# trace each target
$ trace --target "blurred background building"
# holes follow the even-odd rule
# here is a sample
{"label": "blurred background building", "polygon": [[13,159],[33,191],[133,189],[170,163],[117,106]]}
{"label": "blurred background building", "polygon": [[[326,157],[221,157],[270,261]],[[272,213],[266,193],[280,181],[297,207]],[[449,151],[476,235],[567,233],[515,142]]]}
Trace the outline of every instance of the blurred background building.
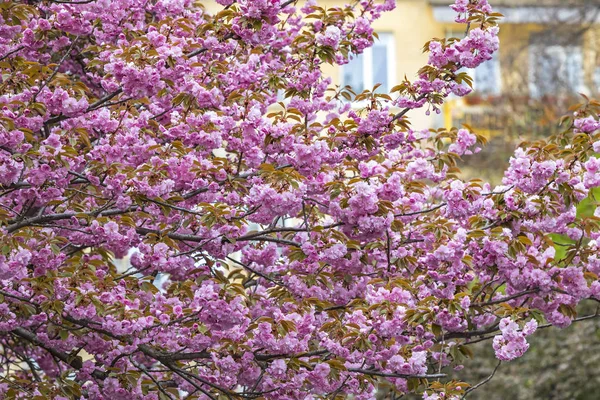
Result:
{"label": "blurred background building", "polygon": [[[556,131],[558,119],[578,100],[578,93],[593,97],[600,91],[600,0],[489,0],[495,10],[503,14],[500,31],[500,50],[492,60],[469,72],[474,79],[475,92],[464,98],[452,98],[444,105],[442,113],[435,118],[427,116],[424,110],[412,111],[409,115],[414,129],[460,126],[467,124],[479,133],[486,135],[491,142],[482,152],[469,158],[462,166],[466,177],[473,177],[476,170],[479,177],[498,184],[510,155],[521,141],[551,134]],[[414,79],[419,68],[427,63],[427,54],[422,52],[422,45],[432,38],[465,37],[465,26],[454,22],[456,14],[449,6],[454,0],[396,0],[398,6],[393,12],[385,13],[373,26],[379,37],[374,46],[343,67],[324,66],[324,73],[332,77],[335,84],[350,85],[358,92],[371,88],[378,83],[382,85],[380,91],[387,91],[405,78]],[[319,6],[326,7],[342,6],[350,0],[317,0]],[[205,0],[208,11],[215,11],[223,8],[213,0]]]}
{"label": "blurred background building", "polygon": [[[492,60],[469,72],[474,79],[474,93],[464,98],[453,98],[445,103],[442,114],[435,118],[427,117],[424,111],[414,111],[409,115],[414,129],[460,126],[467,124],[490,139],[488,147],[464,163],[465,176],[472,176],[475,170],[481,177],[498,184],[509,157],[517,144],[523,140],[552,134],[557,128],[557,121],[578,99],[579,93],[594,97],[600,90],[600,0],[496,0],[491,2],[495,10],[503,14],[500,32],[500,50]],[[465,25],[453,22],[457,14],[449,8],[453,0],[397,0],[397,9],[384,15],[373,25],[380,38],[373,47],[343,67],[326,67],[324,72],[332,77],[335,84],[350,85],[357,91],[372,87],[377,83],[382,84],[381,91],[386,91],[407,77],[413,79],[416,73],[427,61],[427,54],[422,52],[422,44],[433,38],[465,37]],[[321,7],[331,7],[346,4],[345,0],[317,0]]]}

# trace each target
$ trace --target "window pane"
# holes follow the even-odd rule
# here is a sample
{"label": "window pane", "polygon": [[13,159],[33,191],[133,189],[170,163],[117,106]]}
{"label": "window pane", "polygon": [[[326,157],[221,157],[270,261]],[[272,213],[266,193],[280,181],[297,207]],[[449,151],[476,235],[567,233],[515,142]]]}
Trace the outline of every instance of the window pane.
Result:
{"label": "window pane", "polygon": [[583,62],[580,46],[547,45],[549,46],[537,45],[530,48],[530,87],[532,96],[552,95],[585,91],[583,84]]}
{"label": "window pane", "polygon": [[373,85],[377,84],[381,84],[377,91],[378,92],[388,93],[388,50],[385,44],[380,42],[376,42],[372,49],[372,61],[373,81]]}
{"label": "window pane", "polygon": [[347,85],[351,86],[354,92],[359,93],[364,90],[364,76],[363,55],[358,55],[353,58],[349,63],[343,66],[343,77],[342,81],[344,86]]}
{"label": "window pane", "polygon": [[562,85],[563,77],[561,71],[561,67],[565,59],[563,52],[563,48],[558,46],[551,46],[546,48],[539,48],[538,62],[539,68],[536,68],[535,75],[535,81],[537,95],[554,94],[558,93]]}
{"label": "window pane", "polygon": [[567,50],[565,67],[566,69],[565,74],[567,77],[568,84],[570,91],[575,92],[580,92],[584,91],[583,84],[583,78],[582,74],[583,70],[583,63],[581,49],[578,47],[574,47]]}
{"label": "window pane", "polygon": [[483,94],[494,95],[500,93],[500,69],[498,53],[496,52],[491,60],[485,62],[475,69],[474,78],[474,88],[476,93]]}
{"label": "window pane", "polygon": [[593,80],[596,92],[600,92],[600,66],[596,66],[593,73]]}

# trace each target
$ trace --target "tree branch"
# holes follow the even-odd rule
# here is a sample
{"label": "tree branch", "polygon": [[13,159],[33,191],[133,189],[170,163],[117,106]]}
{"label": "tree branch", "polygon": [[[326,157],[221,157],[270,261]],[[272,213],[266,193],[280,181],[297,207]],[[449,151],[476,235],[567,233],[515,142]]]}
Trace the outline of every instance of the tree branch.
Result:
{"label": "tree branch", "polygon": [[[83,359],[79,356],[72,356],[57,350],[56,349],[45,344],[32,332],[22,327],[19,327],[12,330],[11,333],[45,350],[54,357],[62,361],[76,370],[81,370],[83,367]],[[108,373],[96,369],[92,372],[92,376],[97,379],[105,379],[108,375]]]}
{"label": "tree branch", "polygon": [[474,386],[467,389],[464,394],[461,398],[461,400],[465,399],[469,393],[470,393],[489,382],[494,376],[496,372],[500,366],[502,362],[500,360],[490,375],[482,381],[477,384]]}
{"label": "tree branch", "polygon": [[406,374],[388,373],[374,370],[355,368],[351,368],[347,371],[351,372],[363,374],[367,375],[384,377],[397,378],[403,378],[408,379],[412,378],[427,379],[438,379],[446,377],[446,374]]}
{"label": "tree branch", "polygon": [[475,307],[481,307],[499,304],[507,302],[521,297],[530,294],[534,294],[540,291],[538,290],[540,289],[531,289],[524,291],[510,296],[499,299],[486,302],[476,303],[475,303],[470,306]]}

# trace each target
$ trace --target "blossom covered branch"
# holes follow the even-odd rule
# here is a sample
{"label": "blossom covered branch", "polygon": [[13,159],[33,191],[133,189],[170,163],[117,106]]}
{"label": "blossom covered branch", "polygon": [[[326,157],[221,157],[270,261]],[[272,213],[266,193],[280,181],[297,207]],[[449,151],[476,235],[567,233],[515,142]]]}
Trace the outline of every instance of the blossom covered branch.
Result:
{"label": "blossom covered branch", "polygon": [[[198,2],[154,0],[76,1],[44,0],[37,2],[6,1],[0,7],[0,359],[3,372],[0,396],[9,399],[238,399],[373,398],[383,381],[397,394],[422,393],[425,399],[461,399],[469,385],[453,379],[450,366],[459,365],[474,341],[492,338],[498,358],[508,361],[523,354],[538,321],[562,328],[577,320],[575,306],[584,299],[600,299],[598,244],[600,216],[577,216],[575,205],[600,187],[599,103],[587,100],[561,121],[564,131],[547,142],[535,142],[516,151],[500,187],[459,179],[457,161],[486,142],[468,129],[414,130],[407,121],[412,109],[438,112],[446,97],[470,93],[472,81],[461,68],[481,65],[498,49],[498,17],[485,0],[457,0],[453,7],[467,34],[462,38],[431,41],[425,46],[430,58],[414,80],[401,82],[388,93],[335,86],[321,67],[345,64],[377,40],[370,23],[395,7],[394,1],[357,0],[344,7],[322,8],[314,1],[218,0],[223,10],[212,16]],[[565,257],[555,254],[557,243],[566,249]]]}

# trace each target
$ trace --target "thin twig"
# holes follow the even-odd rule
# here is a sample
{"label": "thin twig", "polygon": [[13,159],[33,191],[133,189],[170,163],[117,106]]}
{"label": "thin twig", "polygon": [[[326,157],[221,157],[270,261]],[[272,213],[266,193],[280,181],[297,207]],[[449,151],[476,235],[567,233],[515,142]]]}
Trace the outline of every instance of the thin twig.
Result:
{"label": "thin twig", "polygon": [[74,48],[75,45],[79,38],[79,35],[72,41],[70,46],[58,63],[50,77],[46,80],[42,84],[39,89],[34,95],[31,102],[35,103],[37,97],[42,91],[54,78],[58,72],[58,71],[66,59],[70,54]]}
{"label": "thin twig", "polygon": [[395,217],[404,217],[411,216],[428,213],[435,211],[447,205],[447,203],[442,203],[438,205],[429,209],[418,211],[406,213],[396,214]]}
{"label": "thin twig", "polygon": [[501,365],[502,361],[499,361],[498,363],[490,375],[482,381],[477,384],[474,386],[467,389],[461,399],[462,400],[464,400],[467,396],[470,393],[489,382],[494,376],[500,365]]}
{"label": "thin twig", "polygon": [[25,46],[19,46],[19,47],[11,51],[4,55],[5,56],[0,57],[0,61],[1,61],[15,53],[16,53],[21,50],[25,48]]}
{"label": "thin twig", "polygon": [[408,374],[388,373],[374,370],[370,370],[357,368],[351,368],[347,371],[367,375],[385,377],[411,379],[409,378],[428,379],[437,379],[446,377],[446,374]]}
{"label": "thin twig", "polygon": [[[411,110],[414,108],[406,107],[408,108],[404,108],[401,112],[397,113],[392,119],[391,122],[395,122],[397,120],[401,118],[405,115]],[[426,94],[421,94],[416,100],[417,102],[424,99],[426,96]]]}
{"label": "thin twig", "polygon": [[242,267],[252,273],[276,285],[285,287],[285,284],[281,282],[275,280],[260,272],[255,270],[247,265],[228,256],[226,258],[230,261]]}
{"label": "thin twig", "polygon": [[475,307],[480,307],[494,305],[504,303],[518,298],[529,294],[534,294],[540,291],[538,290],[540,289],[532,289],[517,293],[513,295],[499,299],[486,302],[476,303],[475,303],[470,306]]}

